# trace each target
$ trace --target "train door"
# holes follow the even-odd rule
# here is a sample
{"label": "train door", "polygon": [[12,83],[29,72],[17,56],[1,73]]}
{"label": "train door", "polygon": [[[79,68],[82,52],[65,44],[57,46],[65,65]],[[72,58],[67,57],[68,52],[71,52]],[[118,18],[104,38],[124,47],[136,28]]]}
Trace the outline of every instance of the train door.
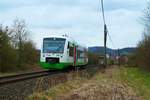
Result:
{"label": "train door", "polygon": [[68,42],[68,46],[69,56],[69,61],[68,62],[72,63],[74,66],[74,45],[70,42]]}
{"label": "train door", "polygon": [[75,44],[74,47],[74,64],[72,65],[76,66],[77,58],[77,52]]}

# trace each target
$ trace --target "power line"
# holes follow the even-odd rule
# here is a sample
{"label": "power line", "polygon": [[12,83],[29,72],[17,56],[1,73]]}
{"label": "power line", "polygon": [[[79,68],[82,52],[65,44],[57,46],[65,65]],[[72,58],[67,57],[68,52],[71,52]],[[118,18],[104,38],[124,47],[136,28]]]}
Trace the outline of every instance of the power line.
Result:
{"label": "power line", "polygon": [[114,48],[116,48],[116,46],[113,41],[110,34],[109,33],[108,31],[108,36]]}

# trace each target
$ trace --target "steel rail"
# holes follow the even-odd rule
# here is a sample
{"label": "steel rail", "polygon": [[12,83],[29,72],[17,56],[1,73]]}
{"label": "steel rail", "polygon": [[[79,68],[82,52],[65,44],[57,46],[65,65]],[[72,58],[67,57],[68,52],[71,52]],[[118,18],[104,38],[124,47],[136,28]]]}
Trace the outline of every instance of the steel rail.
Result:
{"label": "steel rail", "polygon": [[33,74],[31,75],[44,72],[46,71],[38,71],[36,72],[30,72],[17,74],[13,75],[2,76],[1,75],[0,80],[3,79],[14,77],[26,75],[30,75]]}
{"label": "steel rail", "polygon": [[0,86],[7,84],[18,82],[30,79],[41,77],[49,75],[57,74],[61,72],[60,71],[56,71],[55,70],[51,71],[46,71],[32,72],[20,74],[15,75],[3,76],[5,77],[0,77]]}
{"label": "steel rail", "polygon": [[[69,70],[47,70],[35,72],[30,72],[18,74],[16,75],[12,75],[0,77],[0,86],[2,86],[8,84],[19,82],[31,79],[42,77],[50,75],[55,75],[63,73],[68,73],[66,72],[71,71],[71,69]],[[87,69],[89,67],[90,68],[92,66],[93,68],[93,65],[90,65],[90,66],[87,67],[87,66],[84,68],[82,69]]]}

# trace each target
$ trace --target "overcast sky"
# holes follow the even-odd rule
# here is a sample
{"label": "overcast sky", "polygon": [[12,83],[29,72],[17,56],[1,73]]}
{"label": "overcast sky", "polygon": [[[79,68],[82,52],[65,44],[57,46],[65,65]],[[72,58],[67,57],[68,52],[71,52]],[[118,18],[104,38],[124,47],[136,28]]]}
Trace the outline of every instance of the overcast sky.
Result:
{"label": "overcast sky", "polygon": [[[101,10],[100,0],[0,0],[0,23],[6,25],[10,25],[12,24],[14,19],[18,18],[23,19],[25,20],[28,26],[28,28],[31,32],[31,37],[36,44],[37,48],[40,48],[42,39],[45,36],[50,36],[51,34],[55,34],[59,35],[66,34],[78,41],[78,42],[87,46],[96,46],[103,45],[103,26]],[[109,38],[108,39],[108,47],[112,48],[119,48],[136,46],[136,45],[141,38],[141,34],[143,30],[143,26],[140,23],[140,19],[143,15],[143,11],[146,6],[147,0],[104,0],[105,13],[106,18],[106,22],[108,26],[109,34],[110,34],[115,45],[115,47],[112,44]]]}

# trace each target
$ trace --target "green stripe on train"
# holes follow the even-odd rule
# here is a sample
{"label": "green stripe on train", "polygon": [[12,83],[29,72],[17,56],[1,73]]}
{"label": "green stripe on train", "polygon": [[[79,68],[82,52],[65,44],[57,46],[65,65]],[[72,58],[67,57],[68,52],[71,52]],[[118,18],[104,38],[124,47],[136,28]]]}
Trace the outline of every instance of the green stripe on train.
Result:
{"label": "green stripe on train", "polygon": [[88,63],[78,62],[77,61],[76,66],[84,65]]}
{"label": "green stripe on train", "polygon": [[68,67],[69,66],[73,64],[71,63],[56,63],[52,64],[43,62],[40,62],[40,66],[45,69],[63,69]]}
{"label": "green stripe on train", "polygon": [[[40,62],[40,66],[45,69],[63,69],[68,67],[72,65],[74,64],[72,63],[56,63],[52,64],[43,62]],[[83,65],[87,64],[82,62],[83,63],[79,62],[78,62],[77,61],[76,66]]]}

